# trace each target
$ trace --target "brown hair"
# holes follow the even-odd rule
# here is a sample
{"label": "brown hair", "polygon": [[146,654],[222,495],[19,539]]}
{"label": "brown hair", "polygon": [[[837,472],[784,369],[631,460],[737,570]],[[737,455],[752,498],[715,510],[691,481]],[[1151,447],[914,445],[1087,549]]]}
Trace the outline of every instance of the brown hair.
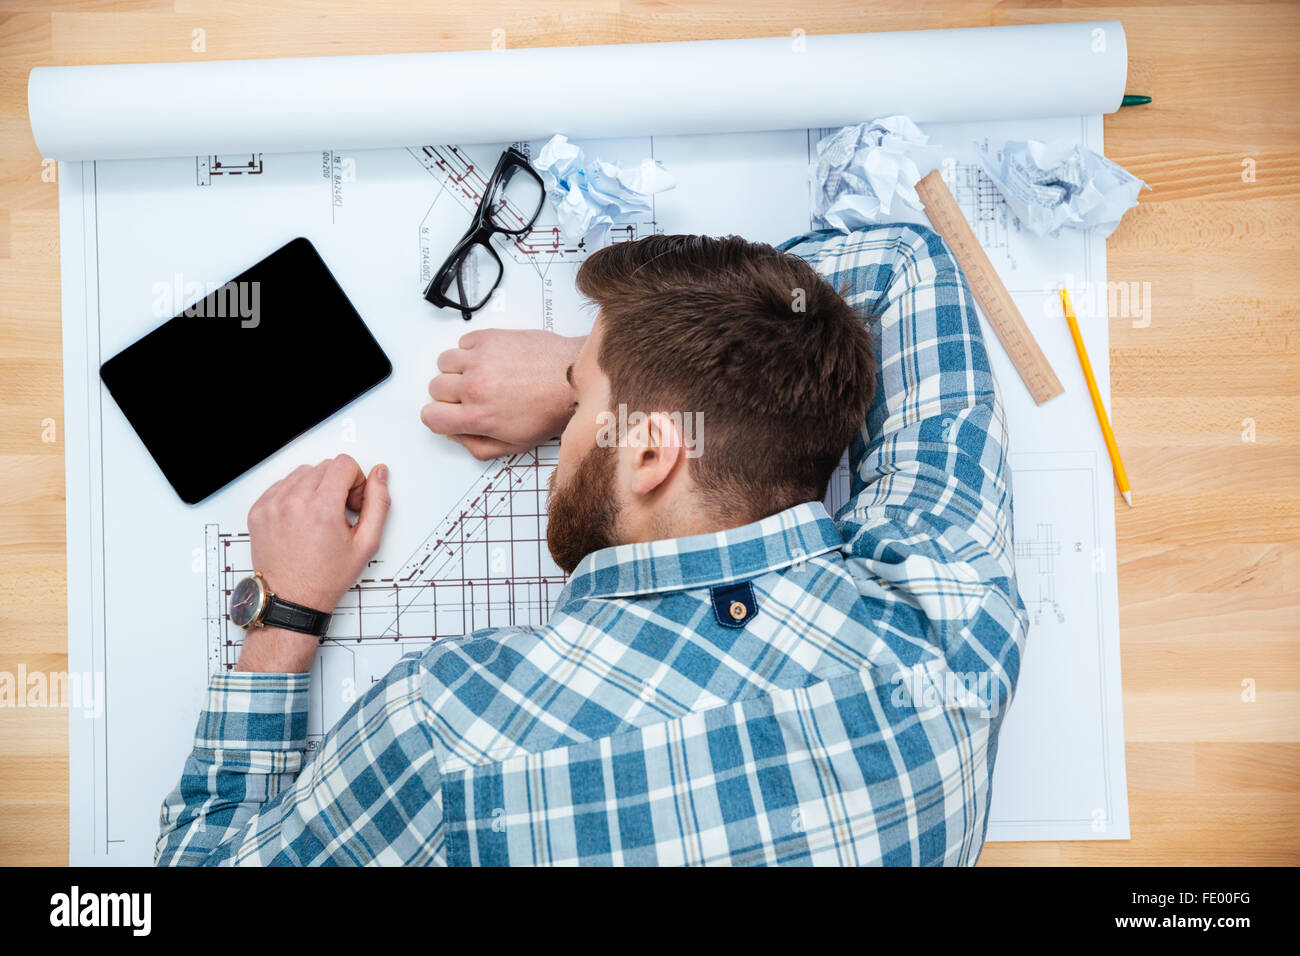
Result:
{"label": "brown hair", "polygon": [[635,410],[703,413],[701,456],[690,459],[691,474],[717,516],[753,521],[799,503],[822,498],[837,461],[863,422],[875,385],[871,340],[860,316],[802,258],[733,236],[656,235],[603,248],[588,258],[577,274],[577,289],[599,307],[604,333],[597,361],[611,382],[611,403]]}

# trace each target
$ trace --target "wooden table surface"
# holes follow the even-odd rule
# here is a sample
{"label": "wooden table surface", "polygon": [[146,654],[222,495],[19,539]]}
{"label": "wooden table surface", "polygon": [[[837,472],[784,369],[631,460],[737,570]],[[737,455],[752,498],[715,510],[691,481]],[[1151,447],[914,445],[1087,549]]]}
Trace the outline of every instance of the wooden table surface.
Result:
{"label": "wooden table surface", "polygon": [[[66,598],[57,186],[44,180],[25,112],[27,73],[35,65],[487,49],[495,34],[512,47],[934,28],[1115,18],[1124,22],[1131,58],[1129,90],[1154,94],[1154,104],[1105,117],[1106,153],[1154,187],[1109,239],[1109,280],[1151,284],[1150,323],[1111,316],[1112,412],[1138,505],[1117,511],[1125,730],[1132,839],[1126,842],[989,844],[981,863],[1250,864],[1300,862],[1300,621],[1300,521],[1300,225],[1300,6],[1290,4],[1123,3],[946,3],[749,0],[703,3],[610,0],[454,0],[432,3],[354,0],[0,0],[0,628],[0,672],[66,670]],[[67,860],[68,714],[62,709],[0,709],[0,863],[60,864]],[[205,52],[193,52],[194,30],[203,30]]]}

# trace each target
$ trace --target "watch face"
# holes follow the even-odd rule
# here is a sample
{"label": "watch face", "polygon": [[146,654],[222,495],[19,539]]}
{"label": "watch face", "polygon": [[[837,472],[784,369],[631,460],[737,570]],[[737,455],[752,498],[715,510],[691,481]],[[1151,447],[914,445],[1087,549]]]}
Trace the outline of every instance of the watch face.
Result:
{"label": "watch face", "polygon": [[231,594],[229,609],[229,616],[232,623],[241,628],[246,628],[256,620],[262,609],[264,591],[260,581],[255,577],[247,577],[238,582]]}

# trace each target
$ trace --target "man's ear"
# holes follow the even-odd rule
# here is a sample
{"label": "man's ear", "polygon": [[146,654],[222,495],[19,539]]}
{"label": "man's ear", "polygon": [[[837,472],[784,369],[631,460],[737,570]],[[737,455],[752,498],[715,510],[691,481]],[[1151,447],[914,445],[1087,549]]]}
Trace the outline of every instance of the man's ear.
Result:
{"label": "man's ear", "polygon": [[626,459],[630,469],[629,491],[638,496],[648,495],[664,485],[680,462],[685,465],[685,452],[681,428],[674,416],[661,412],[653,412],[648,415],[633,413],[628,416]]}

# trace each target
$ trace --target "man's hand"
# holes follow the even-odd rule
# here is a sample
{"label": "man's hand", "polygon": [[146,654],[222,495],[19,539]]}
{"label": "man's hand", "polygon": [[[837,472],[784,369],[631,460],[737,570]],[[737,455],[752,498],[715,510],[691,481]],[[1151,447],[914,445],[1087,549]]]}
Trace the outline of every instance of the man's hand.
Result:
{"label": "man's hand", "polygon": [[[378,550],[390,502],[386,465],[376,465],[367,477],[354,459],[344,454],[313,467],[304,465],[273,485],[255,503],[247,516],[253,569],[262,573],[268,588],[280,598],[321,611],[332,611]],[[251,627],[247,631],[237,670],[285,672],[310,670],[318,638],[276,628]],[[356,525],[350,524],[345,510],[360,512]]]}
{"label": "man's hand", "polygon": [[560,433],[568,419],[573,392],[566,380],[566,371],[582,347],[584,337],[564,337],[546,331],[485,329],[473,331],[461,337],[458,348],[441,353],[436,363],[440,373],[428,385],[433,401],[422,408],[421,417],[427,427],[464,445],[479,460],[525,451]]}

